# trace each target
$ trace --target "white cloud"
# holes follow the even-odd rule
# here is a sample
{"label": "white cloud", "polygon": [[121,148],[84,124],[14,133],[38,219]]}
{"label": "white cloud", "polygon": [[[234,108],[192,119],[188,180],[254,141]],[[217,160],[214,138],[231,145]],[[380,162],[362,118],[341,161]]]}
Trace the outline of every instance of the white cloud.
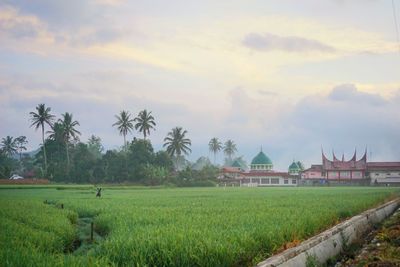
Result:
{"label": "white cloud", "polygon": [[314,52],[331,53],[336,52],[334,48],[326,44],[324,44],[316,40],[309,39],[296,36],[281,36],[269,33],[260,34],[256,33],[250,33],[245,36],[243,40],[243,45],[251,49],[260,51],[264,51],[281,50],[289,52]]}

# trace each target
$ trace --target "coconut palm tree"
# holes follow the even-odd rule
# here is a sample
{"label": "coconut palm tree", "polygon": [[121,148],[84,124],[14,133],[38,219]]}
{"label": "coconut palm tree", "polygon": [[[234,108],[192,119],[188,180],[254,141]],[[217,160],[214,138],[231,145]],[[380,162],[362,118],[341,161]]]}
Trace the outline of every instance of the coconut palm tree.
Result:
{"label": "coconut palm tree", "polygon": [[136,122],[135,126],[134,126],[136,130],[138,130],[143,133],[144,139],[146,139],[146,135],[150,135],[150,129],[156,129],[153,127],[157,125],[156,124],[154,120],[154,118],[151,114],[151,110],[149,113],[145,108],[144,110],[140,111],[138,115],[134,120]]}
{"label": "coconut palm tree", "polygon": [[133,123],[134,119],[131,119],[130,116],[131,116],[129,112],[122,110],[119,115],[115,115],[115,116],[117,120],[118,121],[111,126],[116,126],[120,133],[124,138],[124,147],[126,151],[127,146],[126,141],[126,137],[127,133],[132,131],[133,127]]}
{"label": "coconut palm tree", "polygon": [[44,131],[45,124],[52,126],[52,123],[55,117],[54,115],[50,114],[51,110],[51,108],[50,107],[46,107],[45,104],[39,104],[36,108],[36,112],[30,112],[31,120],[32,123],[30,127],[35,126],[35,130],[36,130],[41,127],[42,131],[42,139],[43,149],[45,168],[45,172],[47,172],[47,159],[45,146]]}
{"label": "coconut palm tree", "polygon": [[214,166],[216,163],[216,153],[220,151],[222,148],[222,143],[218,140],[219,139],[214,137],[214,138],[211,139],[208,145],[209,146],[209,150],[214,153]]}
{"label": "coconut palm tree", "polygon": [[11,157],[17,153],[18,153],[18,149],[16,141],[13,137],[9,136],[5,137],[7,138],[2,138],[1,146],[1,150],[4,155],[10,157]]}
{"label": "coconut palm tree", "polygon": [[176,163],[177,165],[177,160],[182,154],[189,154],[191,151],[190,147],[191,145],[191,140],[185,137],[187,133],[187,131],[182,129],[182,127],[175,127],[166,135],[168,136],[164,138],[164,142],[163,147],[166,147],[167,153],[172,157],[176,159],[175,165]]}
{"label": "coconut palm tree", "polygon": [[64,141],[64,131],[63,126],[61,122],[55,122],[52,127],[51,130],[46,132],[49,135],[48,138],[55,141],[59,143],[63,143]]}
{"label": "coconut palm tree", "polygon": [[29,142],[26,140],[26,136],[20,136],[15,139],[15,140],[18,152],[19,152],[19,158],[21,162],[22,156],[22,151],[26,151],[28,149],[24,146]]}
{"label": "coconut palm tree", "polygon": [[237,152],[236,144],[231,140],[227,140],[224,145],[224,149],[223,147],[224,152],[228,157],[231,163],[232,160],[232,156]]}
{"label": "coconut palm tree", "polygon": [[58,119],[60,120],[58,121],[61,125],[63,132],[64,141],[66,146],[67,164],[68,168],[70,164],[69,153],[69,145],[70,139],[71,137],[75,139],[81,134],[78,130],[75,129],[75,127],[80,125],[78,121],[74,121],[73,119],[73,115],[71,113],[65,112],[67,113],[62,114],[62,119]]}

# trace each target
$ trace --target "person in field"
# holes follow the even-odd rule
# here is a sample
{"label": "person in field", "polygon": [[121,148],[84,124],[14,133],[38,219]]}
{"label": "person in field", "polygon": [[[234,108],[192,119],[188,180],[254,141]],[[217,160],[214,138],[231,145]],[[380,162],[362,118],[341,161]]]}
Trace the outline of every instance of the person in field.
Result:
{"label": "person in field", "polygon": [[96,191],[97,189],[96,197],[100,197],[99,198],[101,197],[101,192],[102,188],[97,188]]}

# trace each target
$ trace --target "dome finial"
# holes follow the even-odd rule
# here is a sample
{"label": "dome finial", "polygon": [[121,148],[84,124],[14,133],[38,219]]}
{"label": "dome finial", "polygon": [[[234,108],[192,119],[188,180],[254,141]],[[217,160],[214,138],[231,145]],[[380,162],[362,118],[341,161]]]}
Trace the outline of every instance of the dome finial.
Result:
{"label": "dome finial", "polygon": [[260,151],[262,152],[263,151],[262,146],[261,144]]}

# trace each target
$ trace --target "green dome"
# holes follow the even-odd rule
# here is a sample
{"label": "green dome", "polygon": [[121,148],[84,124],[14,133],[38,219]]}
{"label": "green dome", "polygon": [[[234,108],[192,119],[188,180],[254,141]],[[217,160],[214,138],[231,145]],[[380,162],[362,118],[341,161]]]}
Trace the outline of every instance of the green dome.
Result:
{"label": "green dome", "polygon": [[300,170],[300,169],[299,165],[295,162],[293,160],[293,162],[289,167],[289,171],[296,171]]}
{"label": "green dome", "polygon": [[251,163],[251,165],[272,165],[272,162],[261,150],[256,157],[254,157]]}

